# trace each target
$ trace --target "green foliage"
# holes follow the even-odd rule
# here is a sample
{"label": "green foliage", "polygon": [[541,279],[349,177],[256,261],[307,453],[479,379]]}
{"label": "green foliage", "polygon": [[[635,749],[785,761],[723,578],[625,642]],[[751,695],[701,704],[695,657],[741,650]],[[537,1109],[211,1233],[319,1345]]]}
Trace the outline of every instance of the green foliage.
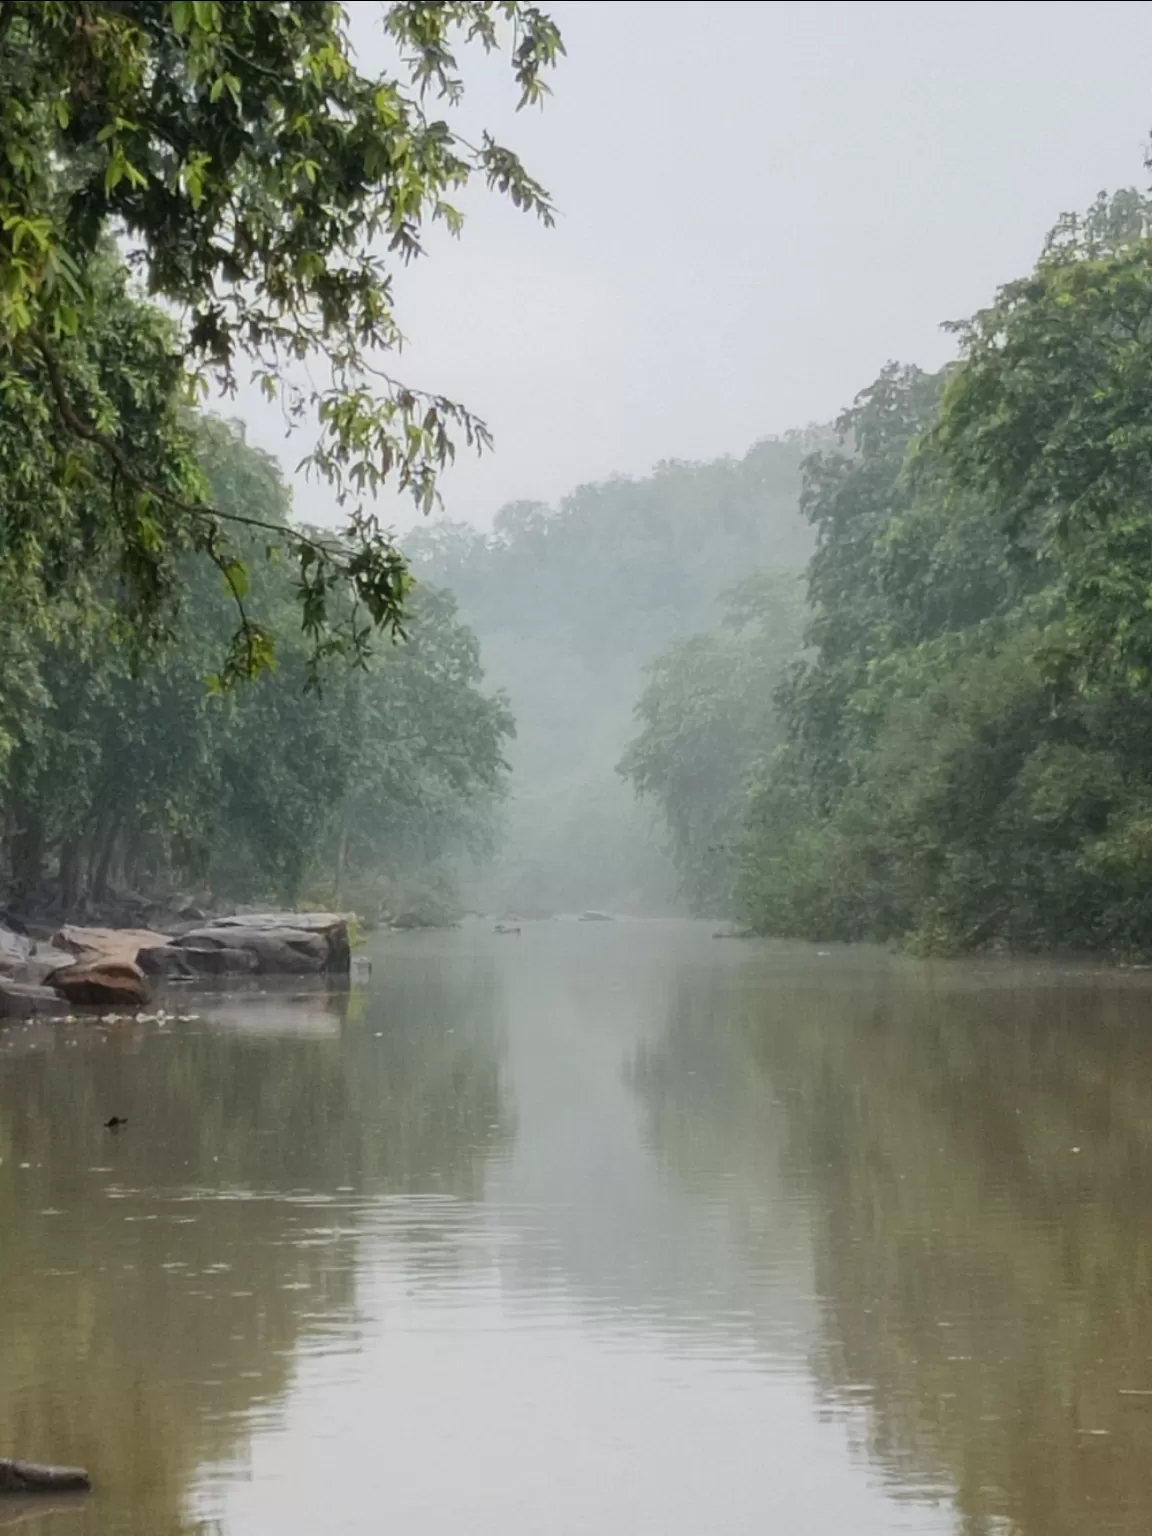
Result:
{"label": "green foliage", "polygon": [[[480,848],[503,782],[503,744],[513,728],[505,703],[483,693],[476,640],[457,620],[451,597],[423,586],[412,595],[407,636],[355,668],[328,665],[322,690],[305,691],[316,662],[305,636],[289,622],[297,600],[292,565],[267,553],[251,535],[235,543],[249,580],[244,600],[259,631],[283,633],[276,666],[243,690],[206,691],[203,678],[229,637],[234,603],[228,583],[189,556],[181,572],[182,603],[170,644],[135,654],[124,646],[93,564],[93,596],[87,603],[50,606],[51,620],[30,631],[16,626],[23,666],[6,689],[11,749],[1,764],[5,820],[0,867],[15,900],[28,906],[102,904],[113,884],[152,891],[203,890],[217,897],[295,900],[304,888],[341,900],[356,877],[378,869],[421,870],[453,848]],[[282,526],[289,514],[289,496],[274,460],[247,446],[237,428],[212,418],[189,420],[186,427],[216,495],[235,494],[269,527]]]}
{"label": "green foliage", "polygon": [[802,623],[802,593],[797,577],[760,573],[728,592],[722,630],[677,640],[646,668],[648,681],[634,712],[642,731],[629,745],[618,768],[640,795],[655,799],[670,834],[672,856],[694,911],[720,913],[730,908],[733,855],[742,833],[748,776],[756,760],[778,743],[775,695],[785,668],[798,653]]}
{"label": "green foliage", "polygon": [[806,468],[805,507],[818,535],[810,576],[812,658],[796,669],[780,693],[788,741],[761,770],[751,803],[741,882],[742,907],[757,928],[823,938],[900,938],[930,950],[1002,943],[1023,947],[1152,948],[1148,839],[1152,824],[1151,565],[1152,531],[1145,381],[1152,355],[1152,251],[1148,205],[1126,194],[1098,202],[1086,220],[1065,219],[1050,240],[1033,277],[1004,289],[994,306],[962,329],[963,359],[944,379],[890,367],[843,419],[848,451],[814,458]]}
{"label": "green foliage", "polygon": [[[169,560],[193,546],[189,529],[161,525],[128,481],[114,473],[95,445],[73,433],[43,389],[38,367],[25,356],[0,348],[0,573],[5,599],[0,624],[13,630],[65,621],[69,612],[101,597],[115,599],[140,641],[154,640],[162,631],[164,618],[157,601],[163,581],[161,553],[166,545]],[[173,352],[174,327],[158,310],[131,297],[124,272],[113,255],[103,250],[90,266],[95,299],[90,321],[81,333],[60,342],[58,363],[69,374],[78,407],[110,433],[130,438],[140,472],[178,494],[194,494],[201,481],[177,392],[179,367]],[[97,594],[94,572],[105,581]]]}
{"label": "green foliage", "polygon": [[[550,223],[549,199],[512,153],[485,132],[474,145],[428,106],[438,100],[450,115],[464,92],[453,49],[464,41],[492,50],[507,36],[520,105],[539,101],[562,45],[554,25],[538,7],[509,0],[431,5],[411,1],[378,7],[395,73],[364,74],[349,43],[347,14],[339,4],[195,0],[0,0],[0,399],[52,441],[47,461],[17,441],[3,469],[0,538],[34,543],[44,538],[73,576],[85,566],[87,540],[98,538],[117,555],[127,596],[151,627],[176,594],[186,549],[207,555],[223,574],[239,614],[224,676],[257,676],[273,663],[271,634],[249,620],[245,600],[249,578],[236,541],[256,529],[293,554],[304,627],[317,661],[334,649],[363,655],[373,629],[398,632],[410,583],[403,561],[372,507],[386,479],[428,508],[458,438],[479,449],[490,442],[486,426],[455,401],[409,388],[385,366],[402,339],[393,299],[394,270],[420,255],[429,225],[462,226],[454,198],[474,179]],[[170,435],[171,400],[219,387],[232,391],[243,369],[292,420],[318,429],[303,466],[331,485],[348,517],[338,538],[262,523],[246,505],[212,499]],[[125,389],[112,388],[115,330],[105,309],[125,287],[108,243],[120,239],[151,293],[182,319],[129,327],[135,348]],[[49,505],[8,530],[8,485],[54,483]],[[134,427],[141,412],[159,435],[141,442]],[[94,505],[76,489],[77,474],[96,490]]]}
{"label": "green foliage", "polygon": [[957,477],[985,493],[1013,543],[1055,560],[1070,625],[1068,662],[1079,679],[1109,687],[1121,682],[1141,692],[1152,678],[1152,616],[1147,597],[1152,581],[1152,550],[1148,536],[1148,488],[1152,474],[1152,204],[1131,193],[1099,199],[1085,219],[1067,217],[1054,232],[1032,277],[1002,289],[996,303],[959,329],[965,362],[949,389],[931,445],[946,454]]}

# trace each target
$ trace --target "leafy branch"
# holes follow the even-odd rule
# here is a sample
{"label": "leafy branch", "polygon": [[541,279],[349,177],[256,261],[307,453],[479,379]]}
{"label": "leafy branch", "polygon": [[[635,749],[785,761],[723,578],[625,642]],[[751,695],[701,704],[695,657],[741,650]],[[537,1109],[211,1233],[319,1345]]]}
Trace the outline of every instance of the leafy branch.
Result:
{"label": "leafy branch", "polygon": [[[242,680],[252,680],[274,665],[275,653],[268,631],[250,617],[245,604],[249,588],[248,566],[221,542],[221,523],[271,535],[289,545],[297,555],[301,568],[300,582],[305,602],[303,628],[312,640],[315,662],[333,648],[322,639],[327,611],[327,595],[338,585],[347,584],[368,607],[376,627],[402,634],[401,601],[409,581],[399,556],[373,561],[374,547],[353,551],[339,542],[321,540],[293,526],[182,498],[143,474],[114,437],[95,426],[73,404],[59,361],[50,345],[38,336],[36,342],[59,418],[71,435],[93,444],[110,460],[121,479],[139,493],[190,518],[199,530],[195,543],[219,570],[238,613],[238,624],[223,669],[215,681],[221,688]],[[361,628],[351,631],[362,657],[367,639]]]}
{"label": "leafy branch", "polygon": [[[480,453],[492,445],[487,427],[454,400],[407,387],[379,362],[404,341],[393,303],[393,266],[422,256],[427,225],[463,226],[452,196],[474,179],[549,225],[554,205],[516,155],[485,132],[475,145],[427,110],[430,97],[456,108],[464,90],[454,51],[457,39],[508,50],[521,108],[545,99],[545,75],[564,51],[556,26],[539,7],[514,0],[382,4],[383,23],[401,58],[396,76],[362,74],[350,45],[345,11],[336,4],[201,0],[0,0],[0,372],[28,339],[43,360],[48,395],[67,430],[104,454],[118,479],[147,501],[179,513],[192,544],[220,568],[241,621],[229,675],[254,675],[272,663],[271,642],[247,614],[242,566],[221,541],[221,528],[274,533],[297,555],[302,622],[319,658],[343,650],[361,659],[373,631],[399,632],[410,576],[373,503],[387,483],[412,496],[423,512],[436,505],[439,474],[453,459],[458,438]],[[114,238],[129,244],[128,265],[184,320],[171,354],[179,366],[170,391],[236,390],[236,359],[246,357],[264,394],[283,403],[291,426],[311,419],[320,436],[300,468],[328,482],[348,516],[345,530],[331,542],[178,494],[138,458],[136,440],[115,416],[89,418],[71,399],[55,348],[81,335],[102,300],[94,267]],[[123,519],[108,531],[120,540],[121,568],[145,601],[175,530],[153,521],[144,539]],[[319,359],[329,382],[302,392],[292,383],[293,371]]]}

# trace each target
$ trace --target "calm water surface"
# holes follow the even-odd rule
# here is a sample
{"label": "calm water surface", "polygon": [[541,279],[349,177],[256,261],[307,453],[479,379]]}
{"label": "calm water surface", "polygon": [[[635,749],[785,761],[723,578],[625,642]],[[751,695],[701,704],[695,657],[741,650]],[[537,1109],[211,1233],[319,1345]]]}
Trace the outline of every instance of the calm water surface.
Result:
{"label": "calm water surface", "polygon": [[[297,989],[186,1002],[190,1024],[0,1030],[0,1451],[88,1464],[99,1485],[90,1500],[0,1504],[0,1520],[38,1536],[291,1536],[331,1532],[488,1536],[936,1536],[1145,1536],[1152,1527],[1152,978],[1053,965],[922,964],[877,953],[716,941],[702,924],[550,922],[499,938],[484,926],[377,940],[372,977],[343,995]],[[112,1112],[130,1119],[118,1137],[100,1128]]]}

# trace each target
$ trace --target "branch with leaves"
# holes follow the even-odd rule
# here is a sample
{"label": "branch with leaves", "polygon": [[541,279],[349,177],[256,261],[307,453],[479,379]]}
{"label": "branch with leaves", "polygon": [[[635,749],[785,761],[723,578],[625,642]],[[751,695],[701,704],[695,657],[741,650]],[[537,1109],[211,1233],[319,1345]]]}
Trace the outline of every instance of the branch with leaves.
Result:
{"label": "branch with leaves", "polygon": [[[479,452],[491,445],[487,427],[457,402],[405,386],[386,363],[404,340],[392,297],[394,270],[423,255],[427,228],[438,222],[458,234],[464,221],[453,199],[473,179],[550,225],[553,205],[513,152],[486,133],[474,144],[452,122],[464,92],[458,48],[508,49],[520,107],[543,100],[546,74],[563,51],[557,28],[540,8],[512,1],[378,6],[381,31],[398,63],[395,73],[367,74],[357,64],[341,5],[207,0],[5,0],[0,7],[0,369],[19,369],[29,345],[42,357],[46,396],[67,431],[98,449],[144,504],[118,527],[125,571],[156,571],[166,541],[189,544],[220,566],[242,615],[230,673],[258,673],[273,657],[271,637],[251,628],[244,612],[244,579],[221,539],[223,528],[250,526],[241,509],[209,506],[168,489],[142,466],[121,421],[98,424],[76,406],[51,358],[90,327],[101,297],[99,263],[110,239],[119,240],[149,291],[182,316],[172,348],[180,369],[174,384],[194,398],[236,389],[244,371],[270,398],[282,400],[290,423],[319,429],[301,468],[330,486],[347,520],[333,541],[278,529],[298,560],[301,619],[319,657],[339,650],[361,656],[374,630],[396,631],[409,583],[403,560],[374,510],[381,488],[393,485],[427,511],[459,441]],[[360,618],[334,625],[337,591],[346,592]],[[303,389],[294,379],[311,367],[324,382]]]}

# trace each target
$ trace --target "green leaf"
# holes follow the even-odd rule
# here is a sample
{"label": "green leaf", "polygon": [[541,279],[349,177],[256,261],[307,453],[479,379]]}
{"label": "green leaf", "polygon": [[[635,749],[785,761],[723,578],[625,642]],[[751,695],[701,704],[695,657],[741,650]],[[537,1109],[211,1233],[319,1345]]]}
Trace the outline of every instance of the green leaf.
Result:
{"label": "green leaf", "polygon": [[242,602],[247,597],[250,590],[250,577],[247,565],[239,559],[229,559],[222,567],[222,573],[229,589],[233,596]]}

